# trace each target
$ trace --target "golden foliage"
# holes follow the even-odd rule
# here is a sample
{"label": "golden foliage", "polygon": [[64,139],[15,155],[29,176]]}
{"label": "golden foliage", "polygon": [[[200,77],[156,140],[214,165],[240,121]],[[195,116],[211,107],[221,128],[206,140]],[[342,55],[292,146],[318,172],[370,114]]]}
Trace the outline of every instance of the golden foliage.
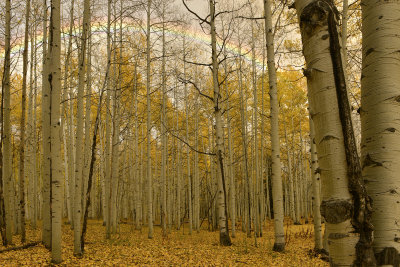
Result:
{"label": "golden foliage", "polygon": [[[141,231],[134,230],[132,224],[120,224],[119,233],[112,236],[112,240],[105,240],[105,231],[101,221],[90,220],[88,228],[84,258],[77,258],[73,256],[73,234],[69,225],[63,225],[63,241],[62,246],[64,262],[60,266],[327,266],[329,265],[318,258],[312,258],[308,255],[308,251],[313,248],[313,228],[311,224],[300,226],[291,225],[285,231],[289,241],[284,253],[272,252],[273,240],[273,226],[272,221],[268,221],[264,227],[264,236],[257,239],[257,247],[254,246],[254,238],[247,238],[245,233],[237,230],[237,237],[233,239],[233,245],[229,247],[220,247],[218,232],[209,232],[204,230],[189,236],[187,225],[179,231],[173,230],[166,238],[162,238],[161,229],[156,226],[153,240],[147,239],[147,231],[144,227]],[[0,254],[0,262],[2,266],[49,266],[50,253],[42,244],[28,249],[8,252]],[[41,235],[40,230],[33,230],[28,228],[28,240],[39,240]]]}

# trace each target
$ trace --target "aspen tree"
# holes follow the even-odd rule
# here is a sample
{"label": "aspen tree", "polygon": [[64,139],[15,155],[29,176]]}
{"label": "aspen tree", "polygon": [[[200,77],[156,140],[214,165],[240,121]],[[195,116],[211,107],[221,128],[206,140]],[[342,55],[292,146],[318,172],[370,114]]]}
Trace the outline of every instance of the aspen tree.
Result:
{"label": "aspen tree", "polygon": [[43,9],[43,42],[42,46],[43,50],[42,91],[42,123],[43,127],[42,134],[42,181],[42,197],[43,201],[42,208],[42,240],[47,248],[51,248],[51,239],[50,194],[50,131],[50,89],[47,80],[48,76],[47,61],[48,63],[47,42],[47,1],[44,0]]}
{"label": "aspen tree", "polygon": [[10,75],[11,61],[10,57],[11,47],[11,32],[10,28],[11,18],[11,0],[6,0],[5,27],[5,52],[4,69],[2,85],[2,142],[3,146],[2,157],[2,173],[4,200],[4,209],[1,207],[4,212],[3,217],[6,221],[1,223],[5,226],[5,235],[2,233],[3,245],[12,244],[12,237],[11,192],[12,168],[11,136],[10,113],[11,110],[10,105],[10,92],[11,88],[10,81]]}
{"label": "aspen tree", "polygon": [[250,221],[251,215],[251,201],[250,180],[248,168],[248,163],[247,140],[247,131],[245,111],[246,101],[245,102],[243,91],[242,72],[241,43],[239,43],[239,53],[240,51],[239,64],[238,72],[239,80],[240,106],[241,121],[242,143],[244,157],[243,162],[244,165],[243,170],[244,176],[246,180],[246,184],[244,192],[245,194],[244,199],[245,199],[244,203],[248,202],[245,206],[245,217],[247,216],[248,220],[246,230],[248,239],[251,235],[251,225]]}
{"label": "aspen tree", "polygon": [[303,44],[303,53],[308,67],[304,72],[308,82],[310,108],[312,112],[311,117],[315,125],[315,139],[321,173],[322,193],[321,214],[326,220],[330,258],[331,265],[352,266],[375,266],[375,259],[371,249],[372,235],[372,229],[370,221],[371,211],[371,201],[365,190],[353,129],[347,92],[340,37],[338,32],[337,11],[333,1],[298,0],[294,3],[298,13]]}
{"label": "aspen tree", "polygon": [[255,60],[256,56],[255,45],[255,31],[253,22],[251,26],[252,36],[251,44],[252,54],[252,62],[251,66],[252,72],[252,78],[253,100],[253,111],[254,145],[254,174],[255,172],[254,180],[255,178],[254,185],[254,201],[253,199],[254,207],[254,223],[255,237],[259,236],[261,229],[261,225],[259,219],[259,215],[260,217],[259,211],[258,186],[260,178],[259,174],[259,162],[258,139],[258,110],[257,104],[258,106],[257,89],[257,79],[256,64]]}
{"label": "aspen tree", "polygon": [[373,249],[379,266],[398,266],[400,249],[399,238],[400,227],[398,223],[399,219],[399,209],[400,197],[398,193],[400,166],[398,161],[399,155],[398,144],[400,143],[398,115],[400,111],[399,105],[400,85],[399,72],[400,20],[399,22],[400,5],[399,1],[373,1],[365,0],[361,2],[362,12],[362,52],[361,101],[361,117],[362,139],[361,146],[361,160],[363,175],[368,192],[373,201],[373,211],[371,221],[374,227]]}
{"label": "aspen tree", "polygon": [[[31,45],[30,72],[30,78],[29,85],[30,83],[29,96],[28,106],[27,137],[27,156],[25,159],[25,163],[27,167],[27,175],[29,183],[28,190],[29,212],[29,216],[31,223],[32,228],[36,230],[36,223],[37,219],[36,212],[36,208],[35,204],[37,199],[36,190],[36,127],[34,127],[36,118],[34,118],[36,103],[34,103],[34,99],[36,95],[37,82],[36,69],[37,60],[36,56],[37,52],[36,33],[37,27],[37,23],[35,22],[31,30]],[[37,8],[34,8],[34,18],[37,14]]]}
{"label": "aspen tree", "polygon": [[[194,153],[193,183],[193,198],[194,202],[193,209],[193,213],[194,227],[197,232],[199,232],[199,223],[200,217],[199,219],[200,207],[200,201],[199,203],[200,197],[200,191],[199,186],[200,188],[199,173],[199,156],[197,152],[195,154]],[[195,114],[195,124],[194,148],[198,152],[199,146],[199,140],[198,142],[199,136],[199,101],[199,96],[198,93],[195,97],[194,110]]]}
{"label": "aspen tree", "polygon": [[[236,234],[236,220],[235,197],[235,184],[233,164],[232,137],[231,122],[231,118],[229,114],[230,106],[229,94],[228,87],[227,77],[228,73],[228,67],[226,59],[224,65],[224,74],[225,76],[224,89],[226,96],[226,115],[228,135],[228,165],[227,163],[228,169],[227,174],[229,178],[229,207],[230,215],[232,230],[232,237],[235,238]],[[223,48],[224,57],[227,57],[226,47]],[[225,36],[224,25],[223,26],[223,36]],[[197,123],[197,116],[196,121]]]}
{"label": "aspen tree", "polygon": [[[34,37],[35,48],[34,53],[34,77],[33,108],[34,106],[33,113],[33,124],[32,128],[33,136],[32,138],[33,142],[32,158],[31,159],[33,164],[32,164],[33,186],[33,217],[32,228],[36,229],[38,214],[37,216],[38,210],[38,201],[39,197],[37,196],[38,188],[37,159],[37,130],[36,132],[37,126],[37,109],[36,111],[37,103],[37,87],[38,89],[37,82],[37,57],[36,32],[35,30]],[[36,24],[35,27],[36,29]]]}
{"label": "aspen tree", "polygon": [[283,220],[283,198],[280,159],[279,125],[278,124],[279,109],[277,95],[277,82],[274,49],[274,41],[272,23],[271,5],[269,0],[264,0],[265,29],[267,53],[267,60],[269,80],[270,89],[271,123],[271,148],[272,170],[272,187],[274,215],[274,222],[275,238],[273,250],[276,251],[283,251],[285,247]]}
{"label": "aspen tree", "polygon": [[[67,145],[66,150],[68,158],[68,183],[66,183],[68,187],[67,190],[68,190],[67,201],[69,203],[68,207],[68,215],[72,230],[74,225],[73,221],[74,215],[73,208],[74,210],[74,199],[75,177],[74,159],[73,134],[73,92],[72,85],[69,90],[69,98],[70,96],[69,104],[70,112],[69,117],[67,110],[67,106],[68,102],[66,100],[63,105],[64,107],[65,117],[68,116],[69,128],[68,131],[64,135],[68,134]],[[65,91],[64,95],[66,95],[67,88],[70,86],[69,81],[69,74],[70,64],[72,49],[72,38],[68,38],[68,42],[65,62],[64,71],[64,79],[63,86]],[[72,36],[74,20],[74,8],[75,0],[71,0],[69,32],[69,36]]]}
{"label": "aspen tree", "polygon": [[133,90],[134,98],[134,121],[135,119],[134,125],[135,129],[134,150],[134,160],[135,164],[134,168],[134,179],[135,187],[134,191],[135,193],[134,197],[135,199],[135,227],[138,231],[141,227],[141,218],[142,210],[140,194],[141,177],[140,171],[139,152],[138,148],[139,144],[139,140],[138,117],[138,98],[139,92],[137,76],[138,67],[138,63],[139,57],[138,59],[138,55],[135,60],[134,75],[134,86]]}
{"label": "aspen tree", "polygon": [[[118,205],[118,186],[120,181],[119,172],[119,161],[120,163],[119,155],[120,151],[119,147],[120,139],[119,141],[120,132],[119,109],[119,100],[120,90],[118,82],[120,78],[117,72],[117,44],[116,46],[117,38],[117,20],[116,1],[113,2],[114,15],[115,15],[113,28],[114,38],[113,61],[113,75],[112,79],[113,81],[112,114],[112,130],[111,153],[111,229],[112,233],[116,233],[117,229]],[[118,52],[121,53],[121,48]],[[121,66],[120,61],[118,66]],[[122,19],[122,16],[119,17]]]}
{"label": "aspen tree", "polygon": [[[84,130],[84,161],[82,181],[84,195],[87,191],[87,187],[90,164],[91,155],[90,154],[91,144],[90,140],[91,118],[91,111],[92,77],[92,48],[91,25],[90,18],[88,24],[87,43],[87,62],[86,66],[87,70],[86,79],[86,85],[85,100],[86,98],[85,107]],[[89,11],[89,17],[91,17],[91,11]],[[84,210],[85,201],[82,204]]]}
{"label": "aspen tree", "polygon": [[288,141],[286,127],[286,123],[284,128],[285,136],[285,142],[287,147],[287,151],[288,171],[288,179],[289,187],[288,191],[289,195],[289,214],[292,219],[293,219],[294,223],[295,224],[299,224],[298,218],[296,214],[295,213],[294,192],[294,187],[292,169],[291,157],[289,149],[289,145]]}
{"label": "aspen tree", "polygon": [[51,12],[49,36],[48,66],[47,79],[50,95],[49,107],[50,111],[50,134],[51,138],[50,147],[51,189],[51,248],[52,262],[56,264],[60,263],[62,261],[61,250],[61,237],[62,215],[63,191],[63,182],[62,165],[60,151],[61,151],[60,136],[60,112],[61,78],[61,68],[60,64],[61,44],[60,0],[51,0]]}
{"label": "aspen tree", "polygon": [[77,121],[75,151],[76,151],[75,158],[75,184],[74,207],[74,255],[79,256],[82,254],[80,241],[81,231],[82,205],[82,187],[83,165],[84,156],[83,151],[84,142],[83,137],[83,131],[84,121],[83,117],[84,109],[84,89],[86,74],[87,63],[86,56],[87,56],[86,52],[88,35],[90,20],[90,0],[84,0],[83,23],[80,48],[78,87],[77,106]]}
{"label": "aspen tree", "polygon": [[30,0],[26,0],[25,19],[24,47],[23,56],[23,72],[22,97],[22,101],[20,128],[20,150],[19,154],[20,158],[19,163],[19,208],[21,224],[21,242],[25,243],[26,239],[25,222],[25,168],[25,130],[26,108],[27,75],[28,63],[28,56],[29,34],[29,28],[30,6]]}
{"label": "aspen tree", "polygon": [[[187,168],[188,198],[189,221],[189,235],[193,234],[192,233],[193,222],[192,201],[191,189],[192,187],[191,175],[190,160],[190,149],[188,145],[186,150],[187,160]],[[189,143],[189,104],[188,91],[187,84],[185,81],[184,85],[185,110],[186,120],[186,142]],[[183,51],[184,71],[184,79],[186,80],[187,79],[186,70],[187,69],[186,64],[186,45],[185,38],[183,38]]]}
{"label": "aspen tree", "polygon": [[223,155],[224,151],[223,136],[222,103],[222,96],[220,91],[220,87],[218,75],[218,64],[216,41],[216,31],[215,20],[216,16],[215,9],[215,0],[209,0],[210,16],[211,39],[212,53],[212,71],[213,89],[214,93],[213,97],[215,122],[215,137],[217,164],[217,179],[218,191],[217,195],[218,205],[218,225],[220,233],[220,244],[226,246],[231,245],[231,241],[229,236],[229,232],[227,218],[225,175],[225,172],[223,162]]}
{"label": "aspen tree", "polygon": [[227,120],[228,136],[229,166],[230,188],[230,196],[229,194],[230,202],[230,216],[232,228],[232,237],[235,238],[236,236],[236,190],[235,186],[236,186],[234,174],[233,159],[232,139],[231,122],[231,118],[229,114],[230,106],[230,102],[228,98],[227,103],[227,108],[226,112]]}
{"label": "aspen tree", "polygon": [[162,96],[161,125],[161,154],[161,197],[162,198],[161,205],[161,215],[162,233],[165,237],[167,234],[166,228],[167,204],[166,180],[167,162],[167,141],[166,134],[167,136],[166,121],[166,75],[165,71],[166,67],[166,59],[165,26],[165,1],[162,1],[162,9],[161,14],[162,18],[162,64],[161,68],[162,82],[162,91],[161,98]]}
{"label": "aspen tree", "polygon": [[[176,181],[176,226],[177,230],[180,230],[181,224],[181,171],[182,173],[181,166],[181,151],[182,145],[181,147],[181,142],[178,142],[176,156],[177,157],[176,164],[177,170]],[[179,129],[179,116],[178,110],[174,113],[176,113],[176,126],[175,130]],[[174,89],[174,98],[176,102],[177,100],[177,82],[176,80],[176,85]]]}
{"label": "aspen tree", "polygon": [[148,234],[148,238],[151,239],[153,238],[153,202],[152,185],[151,162],[151,130],[152,126],[151,119],[151,87],[150,89],[151,81],[151,59],[150,55],[151,37],[150,27],[151,23],[151,8],[152,0],[147,0],[147,6],[146,13],[147,17],[146,36],[146,80],[147,102],[147,174],[147,202],[148,208],[147,212],[148,220],[148,228],[149,226]]}
{"label": "aspen tree", "polygon": [[[292,161],[293,161],[291,166],[292,170],[293,188],[293,193],[295,201],[294,203],[295,209],[295,216],[294,223],[297,224],[301,224],[301,201],[299,189],[299,182],[297,170],[296,166],[295,143],[295,137],[294,120],[292,115],[291,120],[291,126],[292,128],[291,139],[292,144],[291,145],[292,151],[291,155]],[[293,107],[293,101],[291,104],[292,104]]]}
{"label": "aspen tree", "polygon": [[309,121],[310,128],[311,164],[313,194],[312,198],[313,202],[313,212],[314,230],[315,246],[315,250],[320,251],[323,249],[322,236],[321,218],[320,209],[320,179],[318,171],[318,156],[316,150],[315,135],[315,131],[312,119],[310,116]]}
{"label": "aspen tree", "polygon": [[[111,153],[110,149],[111,129],[110,102],[111,90],[111,81],[109,75],[107,78],[107,92],[106,97],[105,104],[107,111],[106,110],[105,135],[105,209],[106,235],[106,239],[111,239],[111,163]],[[111,63],[111,4],[113,0],[108,0],[107,3],[107,61],[108,69],[110,69]]]}

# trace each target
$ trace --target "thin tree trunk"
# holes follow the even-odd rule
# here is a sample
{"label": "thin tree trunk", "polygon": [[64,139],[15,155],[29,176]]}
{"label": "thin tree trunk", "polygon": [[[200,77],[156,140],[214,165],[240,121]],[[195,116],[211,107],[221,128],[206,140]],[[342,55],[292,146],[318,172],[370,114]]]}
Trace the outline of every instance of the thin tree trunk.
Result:
{"label": "thin tree trunk", "polygon": [[[111,135],[111,118],[109,110],[110,110],[111,83],[109,75],[108,74],[107,79],[107,83],[106,106],[107,110],[106,114],[105,147],[105,206],[106,230],[106,239],[111,239],[111,163],[110,139]],[[113,0],[108,0],[107,9],[107,56],[107,61],[108,69],[110,69],[111,63],[111,4]]]}
{"label": "thin tree trunk", "polygon": [[25,169],[25,131],[26,107],[26,102],[27,80],[28,58],[29,31],[30,4],[30,0],[26,0],[25,28],[24,41],[23,64],[23,76],[22,87],[21,102],[22,106],[21,110],[20,133],[20,150],[19,157],[20,155],[19,168],[19,204],[21,231],[21,242],[24,243],[26,242],[25,219]]}
{"label": "thin tree trunk", "polygon": [[[239,67],[238,71],[239,79],[240,104],[241,121],[242,143],[244,159],[243,160],[244,167],[243,170],[244,176],[246,180],[246,186],[244,191],[245,195],[244,197],[245,199],[244,203],[246,203],[245,208],[246,214],[244,218],[248,217],[248,221],[246,229],[248,239],[251,235],[251,225],[250,221],[251,215],[251,201],[250,180],[248,168],[248,163],[247,140],[247,125],[245,113],[245,109],[246,103],[244,98],[242,82],[242,60],[243,59],[239,58]],[[241,44],[239,44],[239,51],[241,55]],[[242,224],[243,226],[243,221]]]}
{"label": "thin tree trunk", "polygon": [[150,89],[151,81],[151,63],[150,50],[151,42],[150,38],[151,38],[150,26],[151,12],[151,8],[152,0],[147,0],[147,20],[146,43],[146,79],[147,101],[147,186],[148,222],[148,228],[149,226],[148,234],[148,238],[151,239],[153,238],[153,205],[152,186],[151,163],[151,130],[152,126],[151,119],[151,87]]}
{"label": "thin tree trunk", "polygon": [[318,156],[316,150],[315,135],[315,131],[312,119],[311,120],[311,116],[309,120],[310,128],[311,154],[311,163],[313,194],[313,215],[314,227],[315,249],[317,251],[322,251],[323,247],[322,230],[321,224],[320,201],[320,177],[318,171]]}
{"label": "thin tree trunk", "polygon": [[[186,147],[187,161],[187,169],[188,199],[188,206],[189,228],[189,235],[193,234],[192,233],[193,224],[192,203],[191,189],[192,187],[191,175],[190,160],[190,150],[188,146]],[[184,92],[185,104],[186,126],[186,141],[188,144],[190,143],[189,138],[189,103],[188,92],[187,83],[184,83]],[[186,41],[184,37],[183,40],[183,49],[184,73],[184,77],[185,81],[187,79],[186,74]]]}
{"label": "thin tree trunk", "polygon": [[2,222],[3,229],[5,229],[5,236],[2,230],[3,245],[12,244],[12,231],[11,202],[10,204],[11,196],[12,164],[11,142],[10,107],[10,92],[11,88],[10,81],[10,71],[11,63],[10,59],[11,45],[11,33],[10,29],[11,17],[11,0],[6,0],[5,27],[5,52],[4,69],[2,85],[2,139],[1,137],[3,151],[2,152],[2,181],[3,179],[2,188],[2,193],[4,193],[4,201],[1,206],[3,218],[6,218]]}
{"label": "thin tree trunk", "polygon": [[297,220],[297,216],[295,213],[295,209],[294,204],[295,206],[294,199],[294,187],[293,182],[294,178],[292,173],[292,169],[291,156],[289,150],[289,145],[288,141],[286,127],[286,123],[284,128],[285,132],[285,141],[287,148],[288,171],[288,173],[289,193],[289,214],[292,219],[293,219],[295,225],[296,224],[300,224]]}
{"label": "thin tree trunk", "polygon": [[161,140],[162,144],[161,153],[162,153],[161,158],[161,199],[162,197],[161,206],[161,216],[162,232],[163,236],[167,236],[166,225],[166,220],[167,212],[166,207],[167,203],[166,180],[167,158],[167,141],[166,136],[167,132],[166,125],[166,77],[165,68],[166,62],[165,25],[165,3],[166,2],[162,1],[162,65],[161,69],[162,81],[162,94],[161,92],[162,100],[161,123]]}
{"label": "thin tree trunk", "polygon": [[62,215],[63,193],[63,177],[62,168],[60,134],[60,117],[61,73],[61,66],[60,62],[61,46],[60,0],[51,0],[51,14],[49,39],[50,47],[49,45],[48,78],[47,79],[51,97],[49,102],[50,110],[50,137],[51,135],[50,152],[51,196],[51,248],[52,262],[56,264],[61,263],[62,259],[61,254],[61,237]]}
{"label": "thin tree trunk", "polygon": [[83,163],[84,158],[83,153],[84,140],[83,139],[83,131],[84,121],[83,117],[84,109],[84,88],[85,82],[87,61],[86,60],[86,54],[87,42],[90,19],[90,0],[84,0],[83,22],[83,26],[80,46],[79,71],[77,105],[77,118],[75,158],[75,186],[74,209],[74,255],[78,257],[82,255],[80,240],[81,232],[81,221],[82,197],[81,193],[82,189]]}
{"label": "thin tree trunk", "polygon": [[51,229],[50,188],[51,184],[50,171],[50,109],[49,111],[50,103],[50,89],[47,81],[48,77],[48,70],[47,66],[49,59],[47,51],[47,8],[48,8],[46,0],[44,0],[43,36],[43,59],[42,82],[42,123],[43,127],[42,134],[42,146],[43,144],[42,153],[42,178],[43,182],[42,189],[42,196],[43,200],[42,209],[42,218],[43,222],[42,237],[44,244],[47,248],[51,248]]}
{"label": "thin tree trunk", "polygon": [[226,185],[225,184],[225,173],[223,161],[224,145],[223,123],[222,116],[222,97],[220,89],[218,74],[218,64],[216,40],[216,32],[215,19],[216,15],[215,10],[215,0],[209,0],[210,14],[211,39],[212,53],[212,65],[213,87],[214,93],[213,98],[214,106],[216,147],[217,166],[218,202],[218,223],[220,234],[220,244],[224,246],[228,246],[232,244],[230,238],[227,217]]}
{"label": "thin tree trunk", "polygon": [[[72,230],[73,228],[73,223],[74,211],[73,213],[74,205],[74,197],[75,171],[74,163],[73,134],[73,119],[72,121],[73,113],[73,96],[72,88],[70,88],[70,99],[63,104],[64,108],[63,109],[65,113],[65,119],[68,117],[69,124],[67,145],[66,150],[68,158],[68,185],[67,189],[69,193],[67,197],[67,202],[69,202],[68,209],[68,215]],[[74,0],[71,0],[70,18],[69,31],[68,45],[66,55],[64,70],[64,81],[63,85],[65,92],[69,87],[69,75],[70,61],[72,50],[72,35],[74,20]],[[67,107],[68,102],[69,102],[70,111],[70,115],[68,116]],[[63,94],[66,95],[66,92]]]}
{"label": "thin tree trunk", "polygon": [[278,121],[279,109],[277,91],[277,81],[274,50],[274,41],[272,23],[271,5],[269,0],[264,0],[265,28],[267,52],[267,62],[270,88],[271,124],[271,147],[272,169],[272,186],[274,217],[274,224],[275,236],[274,251],[283,251],[285,247],[284,232],[283,221],[284,217],[283,210],[283,198],[281,173],[280,152],[279,129]]}

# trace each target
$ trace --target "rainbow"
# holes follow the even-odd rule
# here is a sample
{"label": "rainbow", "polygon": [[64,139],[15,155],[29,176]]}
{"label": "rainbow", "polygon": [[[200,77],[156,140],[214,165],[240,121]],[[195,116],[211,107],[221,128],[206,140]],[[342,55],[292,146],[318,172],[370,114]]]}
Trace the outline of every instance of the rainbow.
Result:
{"label": "rainbow", "polygon": [[[197,43],[202,44],[209,45],[211,42],[211,36],[206,34],[202,31],[180,26],[176,26],[174,27],[165,29],[166,36],[187,38],[187,39]],[[251,48],[247,46],[242,46],[242,49],[235,41],[230,41],[225,44],[225,48],[227,52],[237,56],[241,55],[248,62],[252,62],[253,58],[252,57]],[[92,33],[97,35],[106,34],[106,29],[107,22],[102,21],[98,20],[99,21],[92,21],[91,25],[91,29]],[[11,51],[12,54],[17,54],[23,50],[23,38],[18,38],[20,39],[13,40],[13,45]],[[130,30],[134,32],[143,33],[143,28],[132,24],[122,23],[122,28],[126,30]],[[256,56],[255,58],[256,66],[261,69],[266,67],[262,58]],[[62,38],[68,38],[64,36],[66,36],[69,31],[69,25],[62,27]],[[152,33],[160,32],[163,28],[154,26],[150,29]],[[37,42],[40,43],[43,41],[43,35],[39,34],[37,37]],[[78,26],[74,29],[78,29],[73,34],[79,34],[80,27]],[[223,43],[220,39],[217,43],[218,46],[222,47]],[[0,53],[0,59],[4,57],[4,49]],[[117,25],[116,29],[119,30],[119,25]]]}

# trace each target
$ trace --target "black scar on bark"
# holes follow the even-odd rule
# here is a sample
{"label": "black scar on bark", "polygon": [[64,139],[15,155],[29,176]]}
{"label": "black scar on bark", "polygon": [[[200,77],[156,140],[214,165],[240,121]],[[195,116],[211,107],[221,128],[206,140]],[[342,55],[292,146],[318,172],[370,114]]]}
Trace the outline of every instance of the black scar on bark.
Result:
{"label": "black scar on bark", "polygon": [[337,224],[345,221],[351,218],[352,216],[352,209],[353,203],[349,200],[342,200],[333,199],[329,200],[326,200],[322,201],[320,208],[321,215],[325,218],[326,222],[333,224]]}

